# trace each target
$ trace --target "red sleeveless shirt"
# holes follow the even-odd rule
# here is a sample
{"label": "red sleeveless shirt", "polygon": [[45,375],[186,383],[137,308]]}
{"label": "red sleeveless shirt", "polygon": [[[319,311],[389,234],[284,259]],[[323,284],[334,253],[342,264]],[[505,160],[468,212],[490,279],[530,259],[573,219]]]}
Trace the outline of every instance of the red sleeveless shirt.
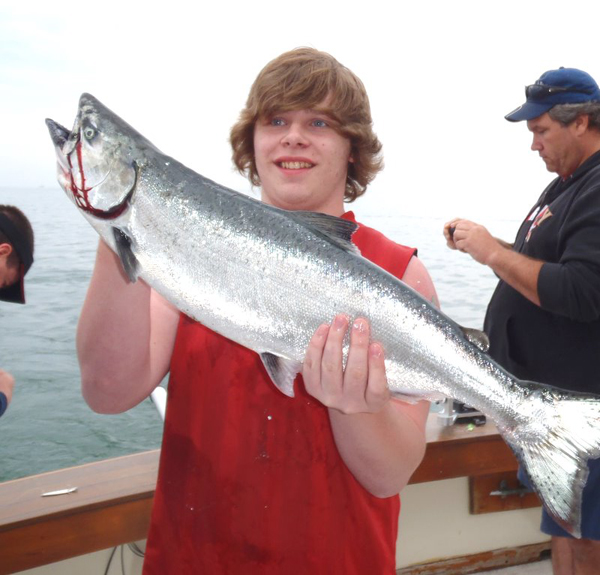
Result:
{"label": "red sleeveless shirt", "polygon": [[[306,393],[300,375],[296,381],[296,397],[292,399],[279,392],[269,378],[258,355],[182,315],[173,353],[160,466],[143,575],[321,575],[393,575],[395,571],[395,550],[400,502],[398,496],[380,500],[366,491],[351,475],[337,451],[332,434],[327,408]],[[401,279],[415,250],[394,243],[373,229],[361,225],[352,238],[364,256]],[[350,211],[343,217],[355,220]]]}

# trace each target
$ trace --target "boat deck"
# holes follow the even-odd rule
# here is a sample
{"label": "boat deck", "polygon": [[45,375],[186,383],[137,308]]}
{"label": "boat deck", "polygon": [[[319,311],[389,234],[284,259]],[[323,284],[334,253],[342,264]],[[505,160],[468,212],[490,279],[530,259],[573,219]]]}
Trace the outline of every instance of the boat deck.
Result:
{"label": "boat deck", "polygon": [[[146,539],[158,465],[159,451],[152,451],[25,478],[0,484],[0,546],[2,558],[0,562],[0,575],[4,575],[95,552],[133,541]],[[411,484],[423,484],[456,478],[483,478],[495,473],[516,471],[517,462],[491,422],[474,430],[461,426],[443,427],[435,416],[429,418],[427,430],[427,450],[425,458],[411,480]],[[460,572],[471,573],[477,561],[479,570],[509,564],[503,557],[495,556],[493,563],[488,562],[491,551],[471,557]],[[548,543],[507,550],[509,556],[520,554],[520,562],[535,561],[548,547]],[[538,562],[508,570],[486,572],[506,575],[517,574],[545,575],[551,571],[535,571],[544,563]],[[44,492],[78,487],[73,493],[52,497],[40,497]]]}

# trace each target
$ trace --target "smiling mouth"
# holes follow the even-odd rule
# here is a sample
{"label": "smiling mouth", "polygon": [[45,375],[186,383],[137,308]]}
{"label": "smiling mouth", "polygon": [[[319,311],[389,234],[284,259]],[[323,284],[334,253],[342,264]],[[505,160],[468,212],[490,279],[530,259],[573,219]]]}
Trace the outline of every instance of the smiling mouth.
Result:
{"label": "smiling mouth", "polygon": [[313,164],[302,161],[296,161],[288,162],[284,161],[277,164],[282,168],[294,170],[311,168],[315,165]]}

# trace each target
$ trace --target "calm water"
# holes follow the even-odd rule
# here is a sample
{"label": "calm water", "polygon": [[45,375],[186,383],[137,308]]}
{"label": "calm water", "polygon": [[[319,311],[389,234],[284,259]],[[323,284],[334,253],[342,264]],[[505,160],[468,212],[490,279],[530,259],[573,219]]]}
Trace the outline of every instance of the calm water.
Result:
{"label": "calm water", "polygon": [[[149,399],[125,414],[107,416],[93,413],[80,397],[79,372],[75,354],[75,329],[94,261],[97,235],[59,189],[0,189],[0,202],[18,206],[26,213],[33,225],[36,237],[35,263],[27,277],[26,287],[27,305],[21,306],[0,302],[2,337],[0,344],[0,366],[14,375],[17,382],[12,404],[0,421],[0,481],[159,447],[163,425]],[[460,323],[472,327],[481,327],[486,305],[497,280],[491,272],[466,256],[447,249],[441,235],[443,219],[373,214],[361,211],[360,204],[355,210],[359,220],[378,229],[396,241],[419,248],[419,254],[432,275],[444,311]],[[509,240],[514,236],[517,222],[497,221],[487,223],[493,233]]]}

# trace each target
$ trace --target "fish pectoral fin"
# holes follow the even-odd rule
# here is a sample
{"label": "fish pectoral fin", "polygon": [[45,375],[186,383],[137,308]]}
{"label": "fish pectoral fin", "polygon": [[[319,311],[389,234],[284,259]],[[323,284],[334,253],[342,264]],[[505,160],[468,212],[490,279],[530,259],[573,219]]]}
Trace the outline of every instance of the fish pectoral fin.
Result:
{"label": "fish pectoral fin", "polygon": [[131,237],[126,232],[121,229],[116,227],[112,227],[113,236],[115,241],[116,250],[124,270],[131,282],[135,283],[138,276],[139,264],[131,248],[133,241]]}
{"label": "fish pectoral fin", "polygon": [[302,363],[297,361],[286,359],[268,352],[263,352],[260,356],[267,372],[273,382],[278,389],[288,397],[294,397],[294,381],[297,375],[302,370]]}
{"label": "fish pectoral fin", "polygon": [[351,238],[354,233],[359,227],[357,223],[333,216],[316,212],[304,211],[291,212],[291,217],[299,220],[324,236],[330,241],[347,252],[358,254],[360,255],[360,251],[357,246],[353,244]]}
{"label": "fish pectoral fin", "polygon": [[489,339],[486,333],[480,330],[472,328],[460,327],[467,340],[473,344],[481,350],[481,351],[486,352],[489,350],[490,344]]}

